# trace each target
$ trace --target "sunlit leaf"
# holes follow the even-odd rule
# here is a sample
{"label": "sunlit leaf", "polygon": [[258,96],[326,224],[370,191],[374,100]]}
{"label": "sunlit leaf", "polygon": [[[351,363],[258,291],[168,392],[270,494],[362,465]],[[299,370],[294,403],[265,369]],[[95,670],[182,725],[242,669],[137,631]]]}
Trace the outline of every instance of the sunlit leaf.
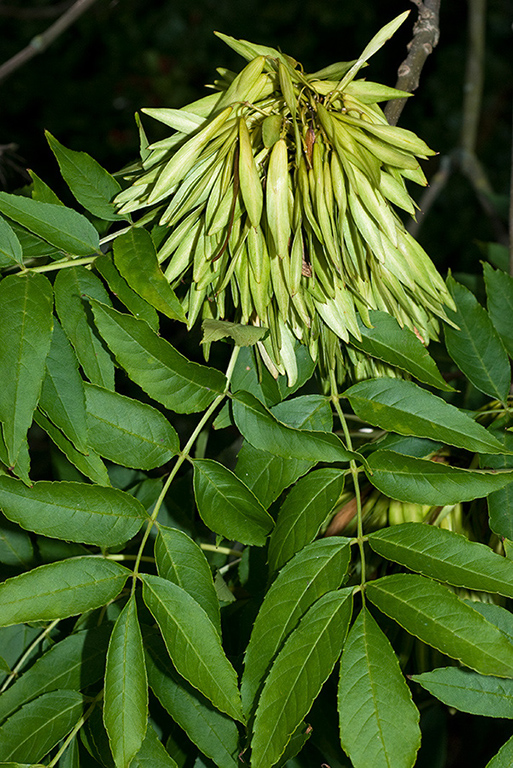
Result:
{"label": "sunlit leaf", "polygon": [[513,677],[513,644],[505,634],[476,610],[456,596],[449,588],[422,576],[406,574],[396,574],[378,579],[366,585],[366,594],[371,602],[410,633],[449,656],[458,659],[465,665],[482,674],[503,677]]}
{"label": "sunlit leaf", "polygon": [[341,743],[356,768],[390,768],[413,768],[420,745],[419,713],[412,700],[412,696],[389,640],[364,606],[348,634],[342,655],[338,693],[338,703]]}
{"label": "sunlit leaf", "polygon": [[236,475],[218,462],[208,459],[194,460],[194,490],[200,516],[210,529],[226,538],[262,547],[266,542],[267,536],[274,525],[273,519],[266,511],[255,496]]}
{"label": "sunlit leaf", "polygon": [[58,619],[76,615],[103,605],[117,597],[130,573],[118,563],[98,557],[79,557],[40,566],[19,576],[8,579],[0,585],[0,626],[33,621]]}
{"label": "sunlit leaf", "polygon": [[235,719],[243,721],[240,699],[235,671],[226,657],[222,648],[219,636],[214,626],[203,609],[195,599],[179,586],[157,576],[146,574],[142,576],[144,601],[154,616],[160,628],[170,656],[178,672],[196,688],[219,709]]}
{"label": "sunlit leaf", "polygon": [[330,674],[342,650],[352,611],[352,587],[343,590],[327,593],[313,604],[287,639],[275,660],[266,679],[256,710],[252,743],[252,767],[257,768],[267,768],[275,764],[283,753],[287,744],[297,728],[309,711],[323,684]]}
{"label": "sunlit leaf", "polygon": [[345,577],[349,563],[349,540],[341,537],[331,537],[319,540],[305,547],[284,566],[267,593],[254,623],[250,640],[246,650],[241,688],[244,711],[249,715],[255,705],[265,677],[273,659],[286,639],[297,625],[301,617],[316,600],[326,593],[340,587]]}
{"label": "sunlit leaf", "polygon": [[138,621],[135,598],[132,596],[117,619],[111,636],[107,653],[103,715],[113,757],[117,768],[127,768],[142,745],[147,728],[148,706],[148,689],[142,636]]}
{"label": "sunlit leaf", "polygon": [[47,278],[36,273],[6,276],[0,283],[0,335],[3,341],[0,345],[0,419],[9,462],[14,465],[32,421],[32,417],[40,395],[45,369],[46,357],[50,348],[52,333],[52,288]]}

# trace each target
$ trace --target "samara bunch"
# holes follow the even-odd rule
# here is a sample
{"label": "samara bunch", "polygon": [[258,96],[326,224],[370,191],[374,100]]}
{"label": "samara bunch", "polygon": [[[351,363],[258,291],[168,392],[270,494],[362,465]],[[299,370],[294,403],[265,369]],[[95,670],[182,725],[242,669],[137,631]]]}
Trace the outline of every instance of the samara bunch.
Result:
{"label": "samara bunch", "polygon": [[171,136],[146,147],[143,134],[141,160],[123,172],[130,184],[115,200],[122,214],[144,211],[140,223],[154,222],[162,227],[158,257],[165,276],[182,301],[189,328],[199,319],[221,319],[268,328],[270,333],[257,345],[263,362],[274,375],[287,374],[290,386],[296,380],[296,344],[305,344],[325,377],[334,369],[339,380],[349,373],[358,378],[384,372],[366,357],[366,370],[350,339],[359,339],[361,323],[369,325],[369,309],[384,310],[415,332],[424,343],[437,336],[439,318],[445,318],[443,304],[453,304],[444,283],[421,246],[408,233],[393,206],[414,214],[416,208],[406,189],[405,180],[427,183],[418,161],[435,153],[411,131],[389,125],[377,103],[409,94],[355,77],[408,15],[403,14],[381,29],[356,61],[337,63],[308,75],[296,60],[274,49],[218,35],[249,62],[238,74],[220,68],[215,92],[181,109],[146,109],[142,111],[174,129]]}

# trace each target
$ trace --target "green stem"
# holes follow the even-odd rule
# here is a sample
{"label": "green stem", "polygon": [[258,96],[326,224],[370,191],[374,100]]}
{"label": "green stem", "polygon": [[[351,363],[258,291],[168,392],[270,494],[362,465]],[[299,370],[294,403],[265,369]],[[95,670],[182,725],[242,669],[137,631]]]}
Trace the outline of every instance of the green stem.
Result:
{"label": "green stem", "polygon": [[132,586],[132,594],[134,594],[144,549],[152,528],[155,523],[162,504],[172,482],[183,463],[187,460],[197,438],[212,415],[222,401],[226,398],[236,361],[239,353],[240,347],[235,346],[232,353],[227,369],[226,374],[227,383],[223,394],[218,395],[205,412],[193,432],[184,448],[178,455],[176,462],[167,479],[158,498],[142,539],[134,566]]}
{"label": "green stem", "polygon": [[[354,485],[357,509],[357,536],[356,541],[359,548],[361,563],[361,575],[362,599],[364,599],[364,593],[363,588],[366,582],[366,573],[364,543],[365,539],[363,531],[362,510],[361,495],[359,481],[359,474],[357,465],[355,460],[350,460],[350,469]],[[346,447],[349,451],[353,450],[351,437],[344,414],[340,405],[340,398],[334,371],[330,370],[331,398],[340,421],[344,434],[346,443]]]}
{"label": "green stem", "polygon": [[94,710],[98,702],[103,698],[104,690],[102,689],[92,701],[88,708],[65,739],[57,753],[48,765],[47,768],[54,768],[66,750],[73,739],[74,738],[90,716]]}
{"label": "green stem", "polygon": [[76,266],[91,264],[100,255],[97,253],[90,256],[62,261],[58,261],[37,267],[30,267],[27,271],[40,273],[53,271]]}
{"label": "green stem", "polygon": [[8,687],[10,683],[16,676],[18,672],[23,666],[25,662],[35,648],[52,630],[60,621],[60,619],[56,619],[47,626],[42,632],[29,646],[4,682],[0,690],[0,694]]}

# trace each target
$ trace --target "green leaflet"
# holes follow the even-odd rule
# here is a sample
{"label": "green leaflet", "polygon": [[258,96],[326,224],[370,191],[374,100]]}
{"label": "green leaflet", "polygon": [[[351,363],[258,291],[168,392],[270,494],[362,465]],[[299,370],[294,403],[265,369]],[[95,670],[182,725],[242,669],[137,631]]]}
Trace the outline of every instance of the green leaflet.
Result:
{"label": "green leaflet", "polygon": [[19,576],[8,579],[0,585],[0,626],[41,620],[45,621],[77,615],[81,613],[104,605],[116,597],[123,587],[130,572],[117,563],[98,557],[78,557],[40,566]]}
{"label": "green leaflet", "polygon": [[413,768],[420,745],[419,713],[412,700],[411,693],[401,671],[398,661],[388,639],[364,606],[348,634],[342,655],[338,693],[338,704],[341,744],[349,756],[355,768],[390,768]]}
{"label": "green leaflet", "polygon": [[178,435],[166,418],[154,408],[144,403],[109,390],[85,383],[88,436],[89,445],[102,456],[120,465],[147,470],[162,466],[180,451]]}
{"label": "green leaflet", "polygon": [[0,349],[0,418],[4,440],[8,455],[9,464],[14,465],[32,421],[32,416],[38,401],[45,370],[45,361],[50,347],[52,332],[52,288],[47,278],[40,274],[7,275],[0,283],[0,336],[3,340]]}
{"label": "green leaflet", "polygon": [[236,768],[239,749],[239,735],[237,727],[233,720],[213,707],[210,701],[178,675],[166,653],[161,639],[155,635],[148,635],[145,639],[148,675],[150,686],[162,705],[169,713],[175,722],[183,729],[194,744],[220,768]]}
{"label": "green leaflet", "polygon": [[447,281],[447,285],[455,302],[457,311],[447,308],[447,316],[458,326],[458,330],[448,325],[444,329],[446,344],[449,354],[460,369],[476,388],[492,397],[505,402],[511,385],[511,373],[509,360],[500,337],[494,327],[488,314],[469,289],[449,277]]}
{"label": "green leaflet", "polygon": [[50,537],[109,547],[125,543],[138,532],[147,516],[143,505],[132,496],[118,489],[98,487],[84,483],[38,481],[29,488],[21,481],[14,478],[0,476],[0,507],[7,518],[28,530]]}
{"label": "green leaflet", "polygon": [[457,408],[447,403],[440,398],[411,382],[398,379],[380,378],[361,382],[349,388],[344,394],[349,400],[356,414],[363,420],[371,424],[393,432],[433,439],[471,451],[493,453],[504,453],[504,447],[483,427]]}
{"label": "green leaflet", "polygon": [[46,693],[25,705],[3,724],[0,734],[0,760],[8,760],[32,763],[40,761],[55,745],[69,733],[82,715],[84,702],[81,694],[69,690],[57,691]]}
{"label": "green leaflet", "polygon": [[8,717],[22,705],[46,692],[58,689],[80,690],[88,685],[93,684],[103,676],[108,640],[112,627],[109,623],[93,629],[77,632],[56,643],[18,678],[11,686],[0,695],[0,722]]}
{"label": "green leaflet", "polygon": [[201,548],[183,531],[158,524],[158,532],[155,542],[155,554],[156,564],[159,576],[175,583],[189,593],[204,609],[218,633],[221,637],[220,607],[209,564]]}
{"label": "green leaflet", "polygon": [[118,221],[125,218],[116,213],[114,205],[110,202],[121,189],[119,183],[95,160],[85,152],[78,152],[65,147],[47,130],[45,134],[50,147],[58,162],[63,177],[77,201],[87,210],[101,219],[112,221]]}
{"label": "green leaflet", "polygon": [[[253,447],[249,442],[244,441],[238,457],[235,473],[254,493],[266,509],[280,494],[285,489],[317,463],[307,459],[287,459]],[[331,431],[333,419],[331,409],[326,398],[318,396],[301,396],[275,405],[271,411],[280,421],[290,426],[300,429],[326,431]]]}
{"label": "green leaflet", "polygon": [[351,336],[350,343],[358,349],[391,365],[398,367],[411,374],[420,381],[443,390],[453,390],[442,377],[428,351],[412,331],[406,327],[402,328],[394,317],[386,312],[370,310],[368,315],[373,327],[369,328],[358,317],[358,326],[362,336],[361,341]]}
{"label": "green leaflet", "polygon": [[23,262],[23,250],[20,242],[14,230],[6,220],[0,217],[0,267],[9,267]]}
{"label": "green leaflet", "polygon": [[34,414],[34,422],[45,431],[53,442],[65,456],[70,463],[80,471],[83,475],[99,485],[110,486],[111,484],[106,466],[98,454],[97,454],[90,448],[86,455],[78,451],[62,432],[48,419],[38,409]]}
{"label": "green leaflet", "polygon": [[219,635],[205,612],[197,602],[179,586],[156,576],[145,574],[141,577],[143,581],[143,599],[154,616],[160,628],[169,653],[177,671],[218,708],[235,719],[243,721],[240,699],[235,671],[226,657],[222,648]]}
{"label": "green leaflet", "polygon": [[398,574],[381,578],[366,585],[366,594],[369,600],[388,616],[396,621],[410,633],[449,656],[482,674],[503,677],[513,677],[513,643],[495,626],[476,610],[461,600],[448,588],[423,576]]}
{"label": "green leaflet", "polygon": [[86,375],[92,383],[114,390],[114,366],[111,356],[99,338],[94,327],[87,301],[90,297],[110,305],[110,300],[101,280],[84,267],[73,267],[59,271],[54,284],[56,309],[64,331],[75,350],[78,359]]}
{"label": "green leaflet", "polygon": [[346,462],[354,459],[364,461],[360,454],[346,449],[340,439],[334,434],[295,429],[287,426],[274,417],[254,396],[247,392],[242,391],[233,395],[233,413],[236,424],[243,435],[254,447],[287,459],[293,458],[329,462]]}
{"label": "green leaflet", "polygon": [[513,760],[513,737],[507,741],[499,751],[489,762],[485,768],[510,768]]}
{"label": "green leaflet", "polygon": [[487,303],[488,313],[495,329],[499,335],[509,356],[513,357],[513,277],[498,269],[494,270],[490,264],[484,262],[483,266],[487,297]]}
{"label": "green leaflet", "polygon": [[83,381],[79,372],[77,359],[69,342],[59,322],[54,318],[52,338],[48,355],[46,359],[46,374],[43,382],[39,406],[53,423],[58,427],[80,452],[87,453],[87,434],[85,400]]}
{"label": "green leaflet", "polygon": [[352,587],[343,590],[327,593],[313,604],[287,639],[275,660],[267,677],[256,710],[252,745],[252,767],[257,768],[269,768],[278,761],[291,737],[309,711],[323,684],[331,672],[342,650],[352,611]]}
{"label": "green leaflet", "polygon": [[455,667],[437,668],[431,672],[412,676],[413,680],[447,705],[464,712],[487,717],[513,718],[513,680],[481,675],[472,671]]}
{"label": "green leaflet", "polygon": [[115,765],[119,768],[126,768],[139,750],[143,742],[147,727],[148,709],[148,687],[142,636],[138,621],[135,598],[133,594],[116,621],[111,637],[107,654],[103,716]]}
{"label": "green leaflet", "polygon": [[320,527],[331,511],[341,494],[344,484],[344,473],[336,469],[319,469],[310,473],[300,480],[289,492],[279,511],[275,528],[270,535],[268,560],[271,573],[278,570],[298,551],[315,538]]}
{"label": "green leaflet", "polygon": [[166,341],[153,332],[145,322],[118,312],[94,300],[92,305],[96,323],[100,332],[113,352],[118,362],[126,371],[132,380],[153,398],[171,410],[180,413],[190,413],[204,410],[225,389],[226,379],[222,373],[214,369],[189,361],[178,352]]}
{"label": "green leaflet", "polygon": [[232,472],[219,463],[209,459],[200,460],[196,459],[194,463],[194,491],[199,513],[204,522],[210,529],[226,538],[262,547],[266,542],[267,536],[274,525],[272,517],[267,513],[251,490]]}
{"label": "green leaflet", "polygon": [[[508,539],[513,539],[513,484],[508,484],[503,488],[489,494],[487,499],[489,515],[489,525],[493,532]],[[479,460],[479,467],[497,469],[513,469],[513,456],[506,454],[501,455],[480,455]],[[497,435],[498,439],[504,443],[505,449],[509,452],[513,451],[513,435],[510,431]]]}
{"label": "green leaflet", "polygon": [[130,768],[178,768],[177,764],[169,754],[157,735],[151,724],[148,724],[145,737],[140,749],[135,756],[130,764]]}
{"label": "green leaflet", "polygon": [[48,203],[52,203],[60,205],[63,205],[57,194],[53,191],[49,185],[45,182],[32,170],[28,170],[28,172],[32,181],[32,191],[31,195],[32,199]]}
{"label": "green leaflet", "polygon": [[0,192],[0,211],[8,217],[57,248],[67,253],[78,256],[88,256],[99,252],[99,236],[97,231],[85,217],[73,210],[58,204],[40,202],[20,195],[12,195],[5,192]]}
{"label": "green leaflet", "polygon": [[171,319],[178,320],[182,322],[186,321],[184,311],[179,301],[160,268],[154,244],[150,234],[144,229],[137,227],[116,238],[113,248],[115,266],[131,288],[151,305]]}
{"label": "green leaflet", "polygon": [[464,536],[451,531],[420,523],[406,523],[389,527],[370,534],[368,538],[371,548],[383,557],[395,561],[408,568],[440,581],[478,591],[497,593],[509,597],[513,597],[513,561],[498,555],[486,545],[470,541]]}
{"label": "green leaflet", "polygon": [[120,274],[113,262],[111,255],[106,255],[95,260],[94,265],[95,270],[100,274],[107,283],[110,289],[135,317],[146,321],[154,331],[158,332],[159,326],[159,319],[156,310],[144,299],[131,289],[126,281]]}
{"label": "green leaflet", "polygon": [[245,713],[249,715],[254,708],[263,682],[273,659],[285,640],[297,625],[302,615],[317,599],[326,593],[339,587],[343,583],[349,563],[349,540],[341,537],[332,537],[319,540],[307,546],[287,563],[280,572],[267,593],[254,623],[250,640],[246,650],[241,688],[242,699]]}
{"label": "green leaflet", "polygon": [[507,471],[500,472],[462,469],[429,460],[416,458],[385,450],[372,452],[368,458],[369,471],[368,476],[373,485],[383,493],[393,498],[408,502],[443,506],[486,496],[490,493],[509,485],[513,480],[513,472]]}

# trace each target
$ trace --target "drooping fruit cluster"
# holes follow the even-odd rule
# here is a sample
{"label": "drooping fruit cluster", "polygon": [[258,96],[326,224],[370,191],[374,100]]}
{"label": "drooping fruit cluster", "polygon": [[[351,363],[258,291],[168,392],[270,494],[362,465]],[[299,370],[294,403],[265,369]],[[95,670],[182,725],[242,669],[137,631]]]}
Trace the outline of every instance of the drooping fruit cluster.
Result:
{"label": "drooping fruit cluster", "polygon": [[384,310],[415,331],[425,343],[437,336],[437,318],[444,318],[443,304],[452,304],[444,284],[426,253],[406,230],[391,204],[413,214],[416,209],[405,187],[405,179],[426,184],[418,159],[434,154],[422,140],[407,130],[389,126],[377,103],[408,94],[354,77],[372,54],[391,36],[407,14],[402,15],[380,30],[356,61],[335,64],[307,75],[297,61],[273,49],[220,35],[224,41],[250,62],[238,75],[220,68],[215,92],[181,109],[147,109],[143,111],[174,129],[170,137],[142,149],[142,161],[126,171],[124,177],[132,183],[115,199],[123,214],[149,208],[140,223],[154,221],[167,229],[157,254],[165,275],[181,297],[190,328],[199,317],[222,319],[269,328],[269,335],[258,344],[261,357],[272,374],[286,373],[291,384],[296,378],[295,344],[305,344],[324,375],[337,368],[339,378],[359,364],[357,350],[345,351],[352,336],[360,339],[358,319],[369,326],[368,309]]}

